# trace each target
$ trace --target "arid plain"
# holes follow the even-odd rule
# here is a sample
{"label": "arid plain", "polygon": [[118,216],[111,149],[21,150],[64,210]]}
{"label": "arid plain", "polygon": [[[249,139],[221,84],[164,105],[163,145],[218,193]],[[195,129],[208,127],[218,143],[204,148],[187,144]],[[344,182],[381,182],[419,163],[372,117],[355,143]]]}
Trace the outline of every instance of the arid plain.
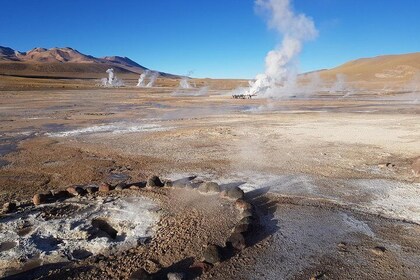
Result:
{"label": "arid plain", "polygon": [[[200,93],[195,89],[176,89],[177,79],[159,79],[155,88],[99,88],[90,81],[64,80],[42,81],[37,91],[6,85],[1,93],[0,128],[1,137],[0,202],[30,201],[36,193],[65,188],[72,185],[98,184],[120,175],[128,183],[142,182],[152,174],[171,180],[190,178],[196,181],[213,181],[224,187],[239,186],[255,207],[259,222],[249,238],[247,248],[217,264],[199,277],[207,279],[416,279],[420,273],[420,182],[411,166],[420,154],[420,107],[413,95],[401,90],[354,90],[353,94],[320,92],[309,96],[280,99],[232,99],[232,90],[244,81],[216,81]],[[127,278],[140,267],[151,273],[173,266],[182,270],[188,257],[200,260],[203,249],[210,240],[221,243],[235,217],[228,205],[215,201],[216,197],[198,198],[193,190],[165,191],[144,195],[155,200],[173,220],[173,224],[162,222],[169,218],[163,214],[150,244],[117,252],[99,258],[92,257],[70,261],[58,267],[47,267],[41,255],[33,265],[17,266],[15,271],[3,272],[11,278],[27,276],[13,273],[29,269],[40,278],[56,277],[83,278]],[[166,250],[153,248],[153,242],[165,244]],[[197,87],[210,81],[196,80]],[[3,243],[2,251],[12,248]],[[188,232],[189,239],[182,238]]]}

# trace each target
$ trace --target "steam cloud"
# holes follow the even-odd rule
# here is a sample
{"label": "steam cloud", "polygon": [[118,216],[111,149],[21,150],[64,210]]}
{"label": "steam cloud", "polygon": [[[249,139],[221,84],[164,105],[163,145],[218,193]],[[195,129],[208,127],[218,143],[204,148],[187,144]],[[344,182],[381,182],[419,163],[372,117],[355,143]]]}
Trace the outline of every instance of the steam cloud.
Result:
{"label": "steam cloud", "polygon": [[152,72],[150,78],[149,83],[145,86],[148,87],[153,87],[155,82],[156,82],[157,78],[158,78],[159,74],[158,72]]}
{"label": "steam cloud", "polygon": [[[153,87],[159,75],[159,73],[154,71],[146,70],[140,76],[138,80],[137,87]],[[149,80],[149,81],[146,85],[145,83],[148,78]]]}
{"label": "steam cloud", "polygon": [[124,84],[122,80],[118,79],[114,73],[114,69],[112,68],[108,69],[107,68],[106,72],[108,75],[108,79],[106,78],[102,78],[101,81],[102,86],[107,87],[117,87],[124,86]]}
{"label": "steam cloud", "polygon": [[145,85],[144,83],[146,78],[150,72],[151,71],[147,70],[143,72],[140,76],[138,80],[138,82],[136,86],[139,87],[144,87]]}
{"label": "steam cloud", "polygon": [[250,85],[244,94],[257,95],[265,97],[273,97],[280,93],[293,92],[296,87],[297,67],[297,58],[302,49],[303,43],[316,37],[318,32],[312,19],[303,14],[295,14],[291,5],[291,0],[256,0],[255,5],[258,10],[268,15],[269,27],[276,30],[279,34],[283,35],[283,40],[275,49],[270,51],[266,56],[265,61],[265,72],[257,75],[255,82],[250,82]]}
{"label": "steam cloud", "polygon": [[183,89],[188,89],[192,88],[192,87],[189,82],[189,75],[190,77],[193,73],[193,71],[191,71],[187,73],[187,75],[182,78],[180,82],[180,87]]}

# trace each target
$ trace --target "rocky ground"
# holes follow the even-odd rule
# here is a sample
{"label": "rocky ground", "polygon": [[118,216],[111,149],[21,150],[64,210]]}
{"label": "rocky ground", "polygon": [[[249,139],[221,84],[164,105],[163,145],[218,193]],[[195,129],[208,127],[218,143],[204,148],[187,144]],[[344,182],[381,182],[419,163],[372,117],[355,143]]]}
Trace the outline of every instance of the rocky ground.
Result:
{"label": "rocky ground", "polygon": [[[123,179],[130,183],[145,181],[149,175],[156,174],[175,180],[195,175],[201,181],[216,181],[224,188],[238,186],[246,192],[246,199],[254,204],[261,225],[249,234],[247,248],[225,259],[199,277],[206,279],[380,279],[416,279],[420,273],[420,219],[420,184],[416,162],[420,154],[420,112],[417,102],[397,94],[385,97],[371,94],[344,97],[319,95],[311,98],[273,101],[231,99],[228,92],[216,91],[197,92],[193,90],[175,94],[172,89],[117,89],[105,90],[6,91],[1,93],[0,202],[30,201],[36,193],[66,188],[71,185],[110,183]],[[150,244],[107,256],[98,256],[74,263],[69,267],[43,266],[38,277],[125,279],[140,268],[150,273],[168,273],[165,269],[182,270],[202,259],[208,241],[222,246],[238,218],[236,210],[217,195],[203,195],[194,190],[162,190],[154,192],[128,190],[124,196],[135,192],[156,200],[164,210]]]}

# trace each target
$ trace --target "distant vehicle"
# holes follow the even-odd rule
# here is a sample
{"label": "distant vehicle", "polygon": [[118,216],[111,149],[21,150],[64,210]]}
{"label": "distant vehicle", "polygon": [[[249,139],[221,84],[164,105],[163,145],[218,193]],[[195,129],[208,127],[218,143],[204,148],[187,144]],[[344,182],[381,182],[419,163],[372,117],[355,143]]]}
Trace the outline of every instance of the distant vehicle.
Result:
{"label": "distant vehicle", "polygon": [[232,95],[232,98],[237,99],[250,99],[255,96],[258,96],[255,94],[235,94],[237,95]]}

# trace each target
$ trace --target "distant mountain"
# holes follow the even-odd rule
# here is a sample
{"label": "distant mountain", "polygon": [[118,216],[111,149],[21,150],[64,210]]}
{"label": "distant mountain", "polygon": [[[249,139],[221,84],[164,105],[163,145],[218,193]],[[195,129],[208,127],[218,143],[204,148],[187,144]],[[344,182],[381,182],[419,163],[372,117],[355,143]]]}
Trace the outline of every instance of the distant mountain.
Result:
{"label": "distant mountain", "polygon": [[[6,75],[40,77],[38,76],[47,77],[86,78],[96,78],[103,75],[108,68],[113,68],[117,74],[123,74],[127,75],[132,74],[133,78],[144,71],[149,69],[141,65],[126,57],[114,56],[109,56],[98,58],[81,53],[78,51],[69,47],[45,49],[46,48],[35,48],[26,52],[20,52],[8,47],[4,47],[0,46],[0,74]],[[159,72],[162,76],[169,77],[178,77],[178,76],[166,73]]]}

